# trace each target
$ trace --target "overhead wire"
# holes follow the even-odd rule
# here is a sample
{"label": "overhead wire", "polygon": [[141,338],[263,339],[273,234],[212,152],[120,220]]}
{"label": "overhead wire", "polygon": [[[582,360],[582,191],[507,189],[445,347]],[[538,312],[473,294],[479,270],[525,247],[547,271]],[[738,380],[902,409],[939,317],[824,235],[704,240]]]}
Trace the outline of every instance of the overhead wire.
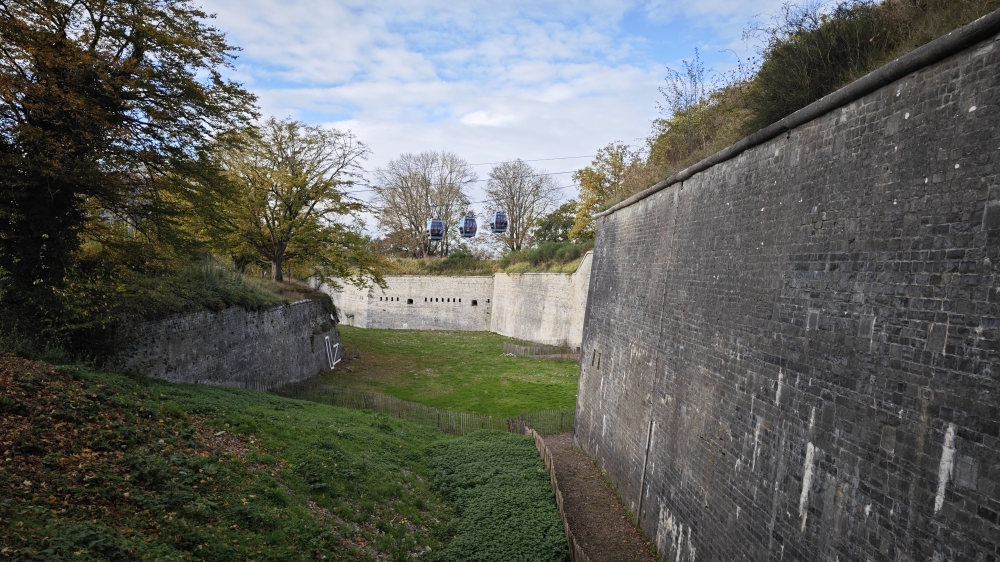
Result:
{"label": "overhead wire", "polygon": [[[524,177],[535,177],[550,176],[574,173],[578,170],[573,170],[571,171],[566,171],[536,174],[532,174]],[[486,181],[490,181],[488,177],[483,179],[468,180],[454,183],[457,185],[462,185]],[[367,188],[356,190],[343,192],[347,194],[353,194],[367,192],[372,192],[377,191],[373,188]],[[429,187],[441,187],[447,184],[437,184]]]}
{"label": "overhead wire", "polygon": [[[467,204],[471,206],[477,204],[488,203],[492,201],[488,199],[473,201],[469,201]],[[382,209],[369,202],[364,202],[370,210],[382,210]],[[579,186],[573,185],[566,185],[564,186],[557,186],[552,189],[565,189]]]}

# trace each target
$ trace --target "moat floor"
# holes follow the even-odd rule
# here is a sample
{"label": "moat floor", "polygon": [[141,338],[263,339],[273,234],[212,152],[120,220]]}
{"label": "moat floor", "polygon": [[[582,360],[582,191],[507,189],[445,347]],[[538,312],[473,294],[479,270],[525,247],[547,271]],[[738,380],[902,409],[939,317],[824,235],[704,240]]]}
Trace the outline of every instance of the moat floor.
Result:
{"label": "moat floor", "polygon": [[557,479],[563,496],[564,507],[569,524],[581,547],[593,562],[610,562],[655,561],[650,544],[639,530],[633,525],[624,509],[601,473],[588,456],[573,447],[573,437],[571,433],[544,436],[545,442],[554,458]]}

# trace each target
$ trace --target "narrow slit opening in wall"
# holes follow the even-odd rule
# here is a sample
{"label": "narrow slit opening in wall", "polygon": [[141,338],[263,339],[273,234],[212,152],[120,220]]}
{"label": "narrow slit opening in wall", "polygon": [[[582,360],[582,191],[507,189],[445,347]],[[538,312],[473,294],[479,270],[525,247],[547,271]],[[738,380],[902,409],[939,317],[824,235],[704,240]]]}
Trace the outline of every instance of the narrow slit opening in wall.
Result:
{"label": "narrow slit opening in wall", "polygon": [[592,367],[595,366],[596,362],[596,356],[597,354],[596,349],[592,351],[592,358],[591,365]]}
{"label": "narrow slit opening in wall", "polygon": [[600,369],[601,361],[601,355],[602,354],[598,353],[596,369],[597,367],[598,371]]}
{"label": "narrow slit opening in wall", "polygon": [[486,299],[488,300],[485,302],[490,303],[490,299]]}
{"label": "narrow slit opening in wall", "polygon": [[429,301],[428,300],[425,296],[424,301],[425,302]]}

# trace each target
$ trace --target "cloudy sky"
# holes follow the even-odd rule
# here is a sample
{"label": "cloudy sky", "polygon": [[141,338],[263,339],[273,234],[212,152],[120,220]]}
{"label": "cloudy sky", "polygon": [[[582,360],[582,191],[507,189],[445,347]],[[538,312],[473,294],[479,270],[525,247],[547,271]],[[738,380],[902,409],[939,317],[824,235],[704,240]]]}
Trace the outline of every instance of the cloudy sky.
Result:
{"label": "cloudy sky", "polygon": [[[491,163],[519,157],[552,173],[568,198],[576,194],[568,173],[587,164],[598,149],[612,141],[641,145],[657,112],[657,104],[667,65],[676,68],[698,48],[707,66],[723,71],[737,60],[730,48],[743,57],[752,52],[741,39],[741,31],[753,17],[775,12],[783,0],[581,0],[576,2],[535,0],[202,0],[203,8],[218,15],[215,23],[241,51],[233,77],[259,96],[262,113],[351,130],[374,151],[365,168],[374,169],[405,152],[448,150],[473,163],[480,178],[486,178]],[[470,190],[474,200],[481,199],[480,182]]]}

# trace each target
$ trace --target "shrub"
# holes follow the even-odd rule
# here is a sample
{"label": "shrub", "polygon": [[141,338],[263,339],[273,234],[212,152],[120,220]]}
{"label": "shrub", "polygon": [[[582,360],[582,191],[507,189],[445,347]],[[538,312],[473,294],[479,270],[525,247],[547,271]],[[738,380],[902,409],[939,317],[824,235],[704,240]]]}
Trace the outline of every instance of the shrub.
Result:
{"label": "shrub", "polygon": [[[996,0],[841,0],[830,8],[829,3],[785,4],[771,21],[756,25],[745,31],[745,38],[762,40],[759,56],[760,66],[756,70],[741,64],[737,72],[715,87],[706,87],[705,77],[696,54],[694,61],[684,65],[685,73],[671,71],[665,89],[664,117],[654,120],[652,134],[648,140],[649,154],[645,164],[651,182],[660,181],[848,84],[907,52],[996,9]],[[624,198],[608,201],[608,206]]]}

